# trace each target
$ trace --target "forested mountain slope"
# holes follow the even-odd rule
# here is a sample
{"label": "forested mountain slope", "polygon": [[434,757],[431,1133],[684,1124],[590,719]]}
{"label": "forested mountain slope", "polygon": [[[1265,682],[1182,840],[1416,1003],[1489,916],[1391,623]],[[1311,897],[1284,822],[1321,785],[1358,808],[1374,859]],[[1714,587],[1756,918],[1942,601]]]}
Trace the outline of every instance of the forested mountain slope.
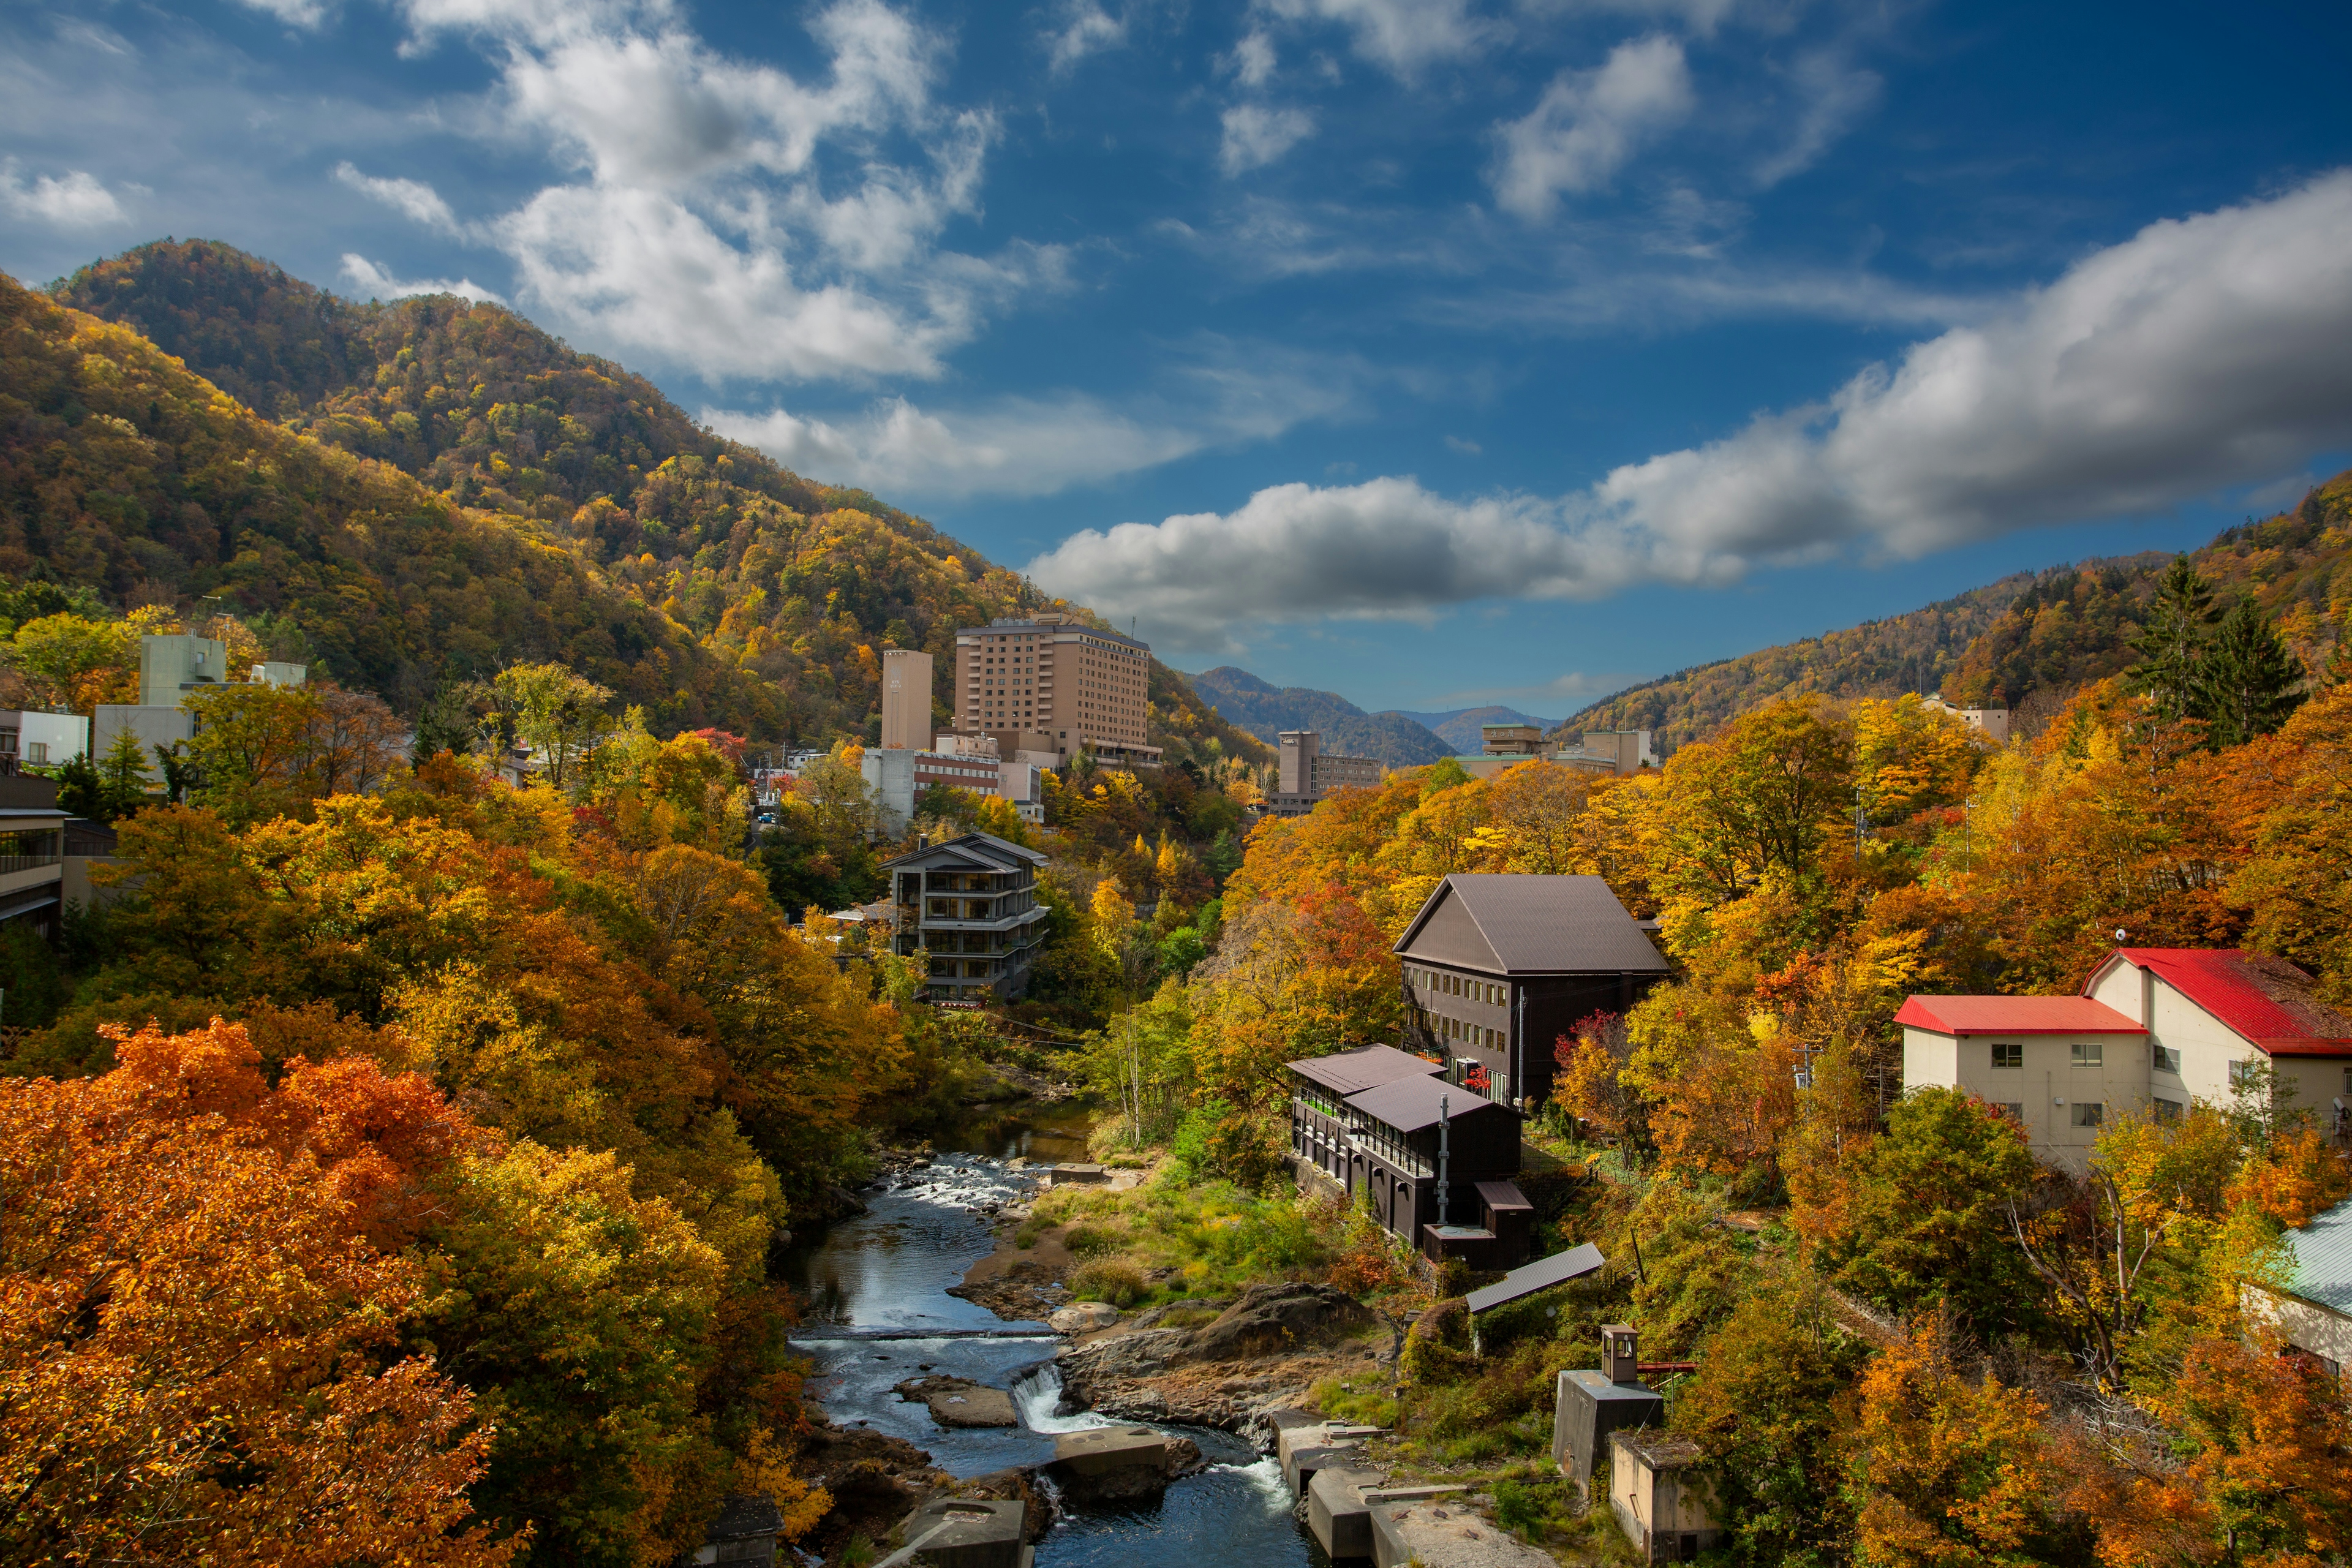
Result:
{"label": "forested mountain slope", "polygon": [[[2038,693],[2044,703],[2130,667],[2137,658],[2132,646],[2170,555],[2151,552],[2021,574],[1918,611],[1683,671],[1623,691],[1570,718],[1561,729],[1651,728],[1668,747],[1705,735],[1740,713],[1778,697],[1812,691],[1845,698],[1939,692],[1957,706],[2021,706]],[[2352,608],[2352,471],[2312,491],[2297,508],[2230,530],[2189,557],[2225,606],[2250,594],[2272,618],[2292,651],[2315,671],[2329,659]]]}
{"label": "forested mountain slope", "polygon": [[1325,751],[1376,758],[1394,767],[1433,763],[1454,751],[1444,739],[1402,713],[1370,714],[1335,693],[1305,688],[1277,688],[1247,671],[1228,665],[1190,678],[1192,685],[1224,718],[1270,744],[1283,730],[1319,731]]}
{"label": "forested mountain slope", "polygon": [[[879,649],[919,647],[940,657],[940,717],[950,711],[949,653],[955,628],[1044,602],[1022,580],[923,521],[863,492],[817,484],[702,427],[641,376],[569,347],[504,308],[443,296],[354,305],[227,246],[194,240],[150,244],[83,269],[52,289],[59,302],[137,330],[233,397],[303,437],[410,475],[425,490],[571,554],[654,628],[615,653],[650,665],[625,681],[596,677],[653,707],[662,724],[720,723],[761,738],[810,741],[864,731],[878,710]],[[423,653],[385,694],[409,708],[443,675],[471,676],[503,658],[566,657],[558,648],[488,636],[434,647],[427,634]],[[1171,753],[1180,758],[1215,737],[1224,752],[1255,754],[1256,744],[1171,687],[1156,704]],[[157,557],[140,563],[157,591],[230,593],[253,610],[240,585],[208,581],[196,562]],[[121,568],[92,583],[117,597],[138,589],[140,575]]]}

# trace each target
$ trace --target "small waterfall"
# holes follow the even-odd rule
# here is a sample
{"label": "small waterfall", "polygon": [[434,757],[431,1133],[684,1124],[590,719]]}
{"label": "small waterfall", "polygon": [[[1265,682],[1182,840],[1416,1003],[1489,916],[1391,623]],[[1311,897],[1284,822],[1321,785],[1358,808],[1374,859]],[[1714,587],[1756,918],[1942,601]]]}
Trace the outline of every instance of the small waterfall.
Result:
{"label": "small waterfall", "polygon": [[1061,1415],[1064,1389],[1058,1364],[1048,1359],[1022,1373],[1010,1385],[1010,1394],[1024,1426],[1034,1432],[1048,1435],[1090,1429],[1112,1424],[1090,1410]]}

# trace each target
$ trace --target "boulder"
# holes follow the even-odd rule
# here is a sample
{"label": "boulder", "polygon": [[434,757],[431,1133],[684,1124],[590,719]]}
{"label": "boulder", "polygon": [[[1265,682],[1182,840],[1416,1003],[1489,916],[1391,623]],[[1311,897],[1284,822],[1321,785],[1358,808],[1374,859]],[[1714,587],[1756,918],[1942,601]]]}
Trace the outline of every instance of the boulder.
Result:
{"label": "boulder", "polygon": [[1062,1434],[1055,1441],[1055,1458],[1046,1468],[1060,1489],[1064,1501],[1076,1507],[1158,1498],[1171,1481],[1201,1468],[1200,1449],[1192,1440],[1138,1426],[1110,1426]]}
{"label": "boulder", "polygon": [[1007,1427],[1019,1426],[1018,1414],[1008,1393],[959,1378],[935,1375],[903,1382],[894,1386],[903,1399],[925,1403],[936,1422],[946,1427]]}
{"label": "boulder", "polygon": [[1253,1359],[1286,1352],[1310,1342],[1328,1341],[1374,1320],[1370,1310],[1331,1286],[1305,1282],[1255,1287],[1212,1321],[1194,1331],[1184,1358],[1200,1362]]}
{"label": "boulder", "polygon": [[1105,1302],[1077,1302],[1053,1311],[1047,1320],[1048,1326],[1058,1333],[1078,1333],[1106,1328],[1117,1322],[1120,1316],[1118,1310]]}

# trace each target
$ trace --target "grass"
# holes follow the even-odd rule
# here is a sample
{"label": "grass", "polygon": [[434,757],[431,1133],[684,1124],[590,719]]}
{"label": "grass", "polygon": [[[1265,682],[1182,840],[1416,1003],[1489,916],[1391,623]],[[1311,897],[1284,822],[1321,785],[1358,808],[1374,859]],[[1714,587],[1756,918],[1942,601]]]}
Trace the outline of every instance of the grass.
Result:
{"label": "grass", "polygon": [[[1291,1197],[1255,1197],[1223,1183],[1185,1184],[1163,1175],[1158,1180],[1123,1193],[1086,1186],[1056,1187],[1036,1200],[1030,1225],[1062,1226],[1065,1244],[1088,1264],[1132,1268],[1144,1285],[1131,1305],[1144,1307],[1188,1299],[1235,1296],[1252,1285],[1281,1280],[1325,1278],[1341,1231],[1337,1212]],[[1072,1289],[1083,1292],[1074,1274]]]}

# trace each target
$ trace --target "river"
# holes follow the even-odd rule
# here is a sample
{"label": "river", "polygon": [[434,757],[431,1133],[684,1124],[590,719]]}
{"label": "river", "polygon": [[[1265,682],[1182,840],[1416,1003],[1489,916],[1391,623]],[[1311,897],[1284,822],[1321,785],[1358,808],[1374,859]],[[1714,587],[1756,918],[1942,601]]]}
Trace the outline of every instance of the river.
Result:
{"label": "river", "polygon": [[[961,1478],[1051,1459],[1054,1434],[1106,1423],[1089,1414],[1059,1415],[1060,1380],[1051,1360],[1057,1343],[1042,1323],[1027,1337],[826,1339],[828,1330],[1014,1330],[986,1310],[943,1293],[995,1245],[990,1222],[979,1209],[1026,1197],[1030,1184],[1006,1165],[1016,1155],[1045,1163],[1085,1158],[1086,1113],[1067,1107],[1036,1106],[983,1112],[935,1142],[935,1163],[866,1197],[870,1212],[835,1225],[788,1256],[786,1276],[808,1298],[809,1321],[797,1344],[815,1363],[808,1391],[839,1425],[860,1422],[927,1449],[937,1466]],[[1157,1506],[1065,1515],[1037,1551],[1039,1568],[1120,1568],[1144,1561],[1328,1568],[1328,1560],[1291,1515],[1291,1500],[1276,1462],[1221,1430],[1171,1426],[1198,1443],[1209,1467],[1171,1485]],[[1019,1429],[941,1430],[922,1404],[899,1400],[895,1384],[933,1371],[1010,1389],[1024,1421]]]}

